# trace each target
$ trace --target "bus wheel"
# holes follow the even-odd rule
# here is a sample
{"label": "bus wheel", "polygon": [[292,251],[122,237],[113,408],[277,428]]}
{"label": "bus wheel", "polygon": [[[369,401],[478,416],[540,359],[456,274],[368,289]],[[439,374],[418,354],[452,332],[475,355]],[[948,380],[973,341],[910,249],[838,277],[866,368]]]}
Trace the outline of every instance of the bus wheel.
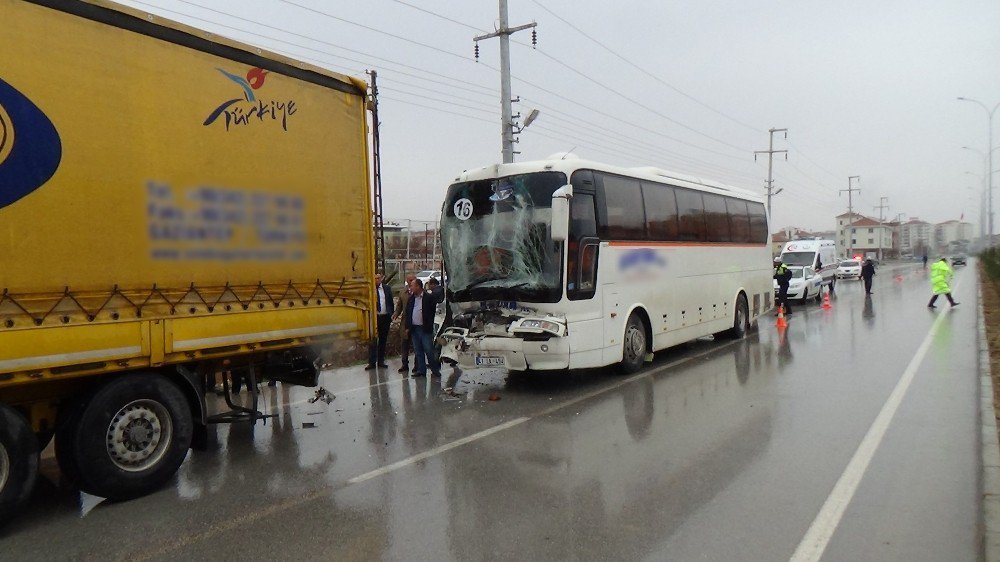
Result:
{"label": "bus wheel", "polygon": [[645,327],[638,314],[632,313],[627,321],[623,341],[623,357],[619,367],[626,373],[633,373],[639,370],[643,365],[647,351],[647,341],[648,337],[646,332]]}
{"label": "bus wheel", "polygon": [[732,339],[741,339],[745,337],[749,329],[749,310],[747,300],[745,295],[740,294],[737,300],[735,309],[733,327],[726,334]]}
{"label": "bus wheel", "polygon": [[183,461],[191,444],[194,426],[190,408],[182,392],[165,377],[155,374],[124,375],[97,391],[78,414],[78,422],[68,429],[64,438],[70,448],[66,458],[81,489],[89,493],[115,500],[127,500],[150,493],[164,484],[172,477]]}
{"label": "bus wheel", "polygon": [[18,513],[21,506],[30,496],[36,482],[38,471],[39,456],[37,440],[27,421],[18,412],[0,403],[0,527]]}

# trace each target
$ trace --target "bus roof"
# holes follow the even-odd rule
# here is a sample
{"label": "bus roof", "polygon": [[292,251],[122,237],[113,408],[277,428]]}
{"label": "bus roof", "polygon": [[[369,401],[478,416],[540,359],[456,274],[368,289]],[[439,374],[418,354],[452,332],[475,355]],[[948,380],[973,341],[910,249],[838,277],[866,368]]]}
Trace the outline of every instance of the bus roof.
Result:
{"label": "bus roof", "polygon": [[548,171],[558,171],[570,176],[575,170],[586,169],[600,171],[641,179],[722,194],[728,195],[763,203],[763,197],[752,191],[697,177],[651,167],[635,167],[631,168],[616,166],[578,158],[574,155],[568,153],[552,155],[548,159],[504,164],[495,164],[463,171],[454,181],[459,182],[488,179],[533,172]]}

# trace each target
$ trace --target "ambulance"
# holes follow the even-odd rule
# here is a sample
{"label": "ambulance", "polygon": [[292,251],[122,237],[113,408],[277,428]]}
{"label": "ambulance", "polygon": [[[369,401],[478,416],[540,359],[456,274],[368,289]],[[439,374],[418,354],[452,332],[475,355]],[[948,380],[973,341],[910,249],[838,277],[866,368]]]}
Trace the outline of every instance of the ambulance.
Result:
{"label": "ambulance", "polygon": [[827,285],[832,292],[836,282],[836,273],[838,265],[835,242],[831,240],[812,239],[810,240],[797,240],[786,243],[783,248],[781,254],[782,263],[789,267],[812,267],[822,278],[822,285]]}

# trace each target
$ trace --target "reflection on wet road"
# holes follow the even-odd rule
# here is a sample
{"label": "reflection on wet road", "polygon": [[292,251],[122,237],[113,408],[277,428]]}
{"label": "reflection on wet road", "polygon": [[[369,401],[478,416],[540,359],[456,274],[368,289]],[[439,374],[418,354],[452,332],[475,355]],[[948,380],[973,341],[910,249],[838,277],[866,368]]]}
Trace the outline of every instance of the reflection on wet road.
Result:
{"label": "reflection on wet road", "polygon": [[[48,461],[45,480],[23,519],[3,532],[0,559],[170,559],[237,558],[302,560],[707,559],[781,560],[791,556],[939,313],[924,308],[930,290],[919,268],[908,267],[899,280],[890,275],[877,276],[874,296],[866,299],[856,283],[840,282],[830,311],[813,304],[798,307],[787,331],[777,332],[770,317],[746,341],[730,342],[703,339],[659,354],[649,368],[628,378],[608,371],[514,375],[488,370],[462,373],[445,367],[443,379],[402,377],[394,370],[365,372],[359,367],[326,372],[320,382],[336,399],[309,403],[316,389],[281,386],[263,389],[264,408],[278,416],[265,424],[212,427],[207,451],[192,451],[171,486],[151,496],[122,504],[103,503],[82,515],[95,501],[58,486],[58,470]],[[902,404],[826,552],[831,559],[976,559],[976,412],[974,271],[960,271],[958,299],[966,304],[944,318]],[[948,516],[924,522],[923,510]]]}

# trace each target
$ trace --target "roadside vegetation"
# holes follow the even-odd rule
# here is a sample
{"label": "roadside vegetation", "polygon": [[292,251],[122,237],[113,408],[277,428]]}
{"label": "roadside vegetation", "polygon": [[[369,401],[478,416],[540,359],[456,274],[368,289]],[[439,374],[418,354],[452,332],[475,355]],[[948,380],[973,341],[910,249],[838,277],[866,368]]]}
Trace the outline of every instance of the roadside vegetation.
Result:
{"label": "roadside vegetation", "polygon": [[994,404],[995,412],[1000,410],[1000,248],[994,247],[981,252],[978,257],[983,301],[983,307],[987,341],[989,350],[991,373],[994,391]]}

